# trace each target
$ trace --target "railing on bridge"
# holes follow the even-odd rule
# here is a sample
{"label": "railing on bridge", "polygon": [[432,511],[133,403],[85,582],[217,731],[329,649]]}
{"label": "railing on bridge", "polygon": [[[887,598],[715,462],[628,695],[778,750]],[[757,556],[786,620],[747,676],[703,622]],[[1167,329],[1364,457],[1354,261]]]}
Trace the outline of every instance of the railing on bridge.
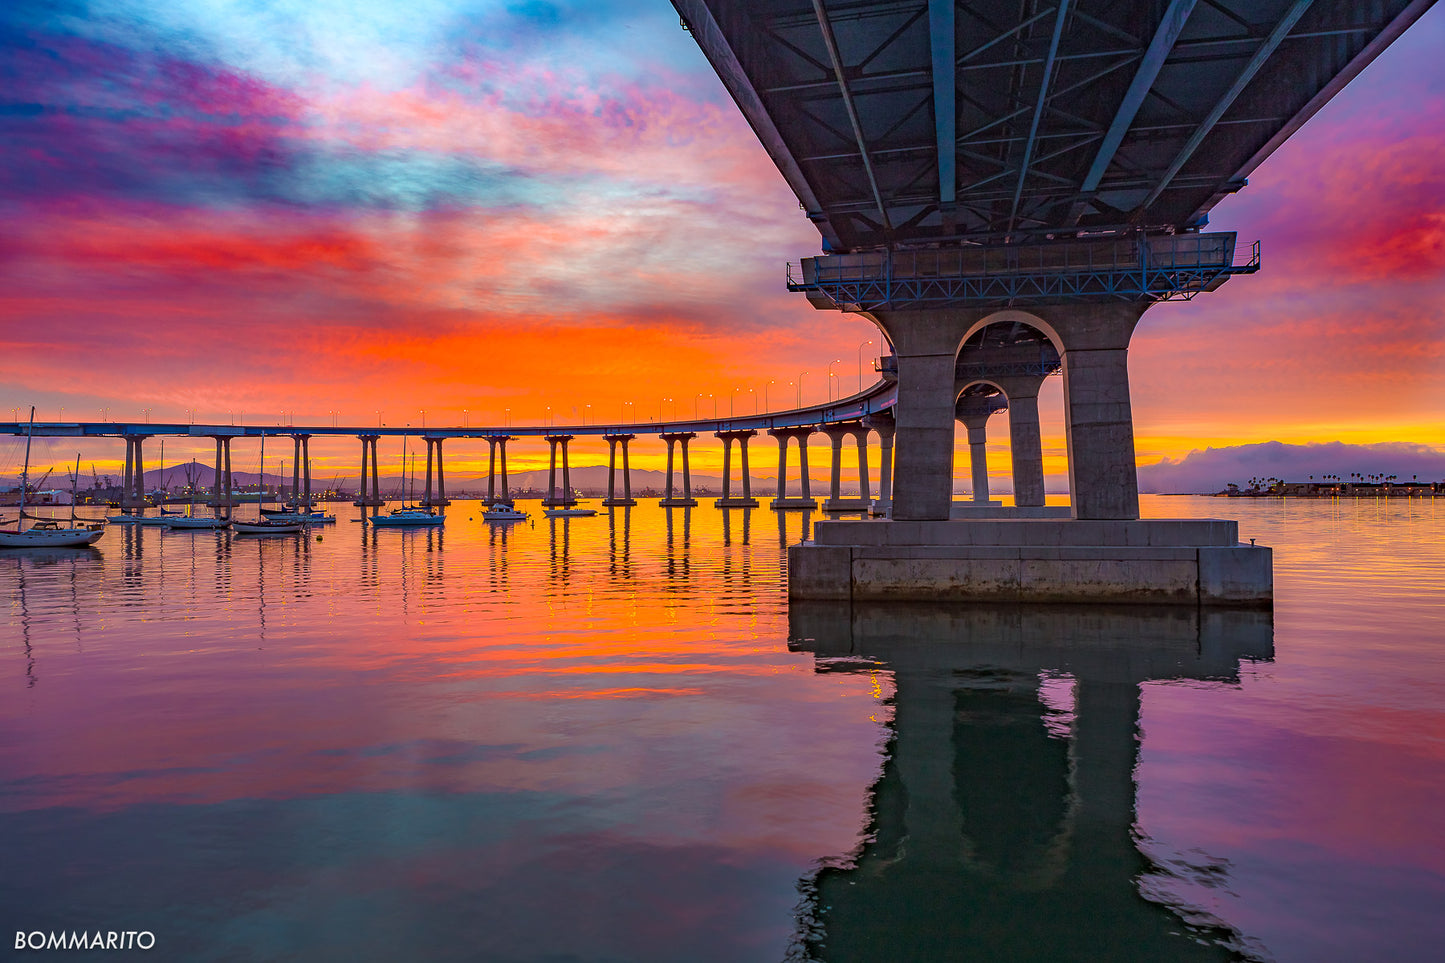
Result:
{"label": "railing on bridge", "polygon": [[1074,240],[1037,244],[827,255],[803,259],[799,272],[789,263],[787,273],[789,291],[804,292],[817,307],[851,310],[937,306],[946,303],[964,305],[1019,305],[1076,301],[1189,300],[1202,291],[1213,290],[1231,275],[1253,273],[1260,268],[1260,242],[1254,242],[1248,259],[1234,263],[1236,234],[1229,232],[1120,239]]}

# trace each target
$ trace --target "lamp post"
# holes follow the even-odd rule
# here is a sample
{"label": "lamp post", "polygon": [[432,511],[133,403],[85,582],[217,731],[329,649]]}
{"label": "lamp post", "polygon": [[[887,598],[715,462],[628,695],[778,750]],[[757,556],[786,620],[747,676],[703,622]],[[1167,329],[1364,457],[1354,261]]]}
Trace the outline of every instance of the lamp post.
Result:
{"label": "lamp post", "polygon": [[771,379],[764,385],[764,410],[770,410],[769,392],[767,388],[776,382]]}
{"label": "lamp post", "polygon": [[505,427],[510,427],[510,416],[511,408],[505,408],[505,418],[504,416]]}
{"label": "lamp post", "polygon": [[809,371],[804,371],[799,374],[797,381],[797,401],[796,408],[802,408],[802,379]]}
{"label": "lamp post", "polygon": [[834,400],[834,380],[833,365],[840,363],[840,359],[834,359],[828,366],[827,374],[828,380],[828,395],[830,401]]}
{"label": "lamp post", "polygon": [[469,428],[469,410],[464,408],[464,428]]}
{"label": "lamp post", "polygon": [[858,390],[861,394],[863,381],[862,354],[862,349],[866,346],[871,345],[873,341],[869,340],[862,343],[858,346]]}
{"label": "lamp post", "polygon": [[591,404],[586,404],[584,408],[583,417],[583,426],[585,427],[587,424],[587,419],[590,412]]}
{"label": "lamp post", "polygon": [[758,414],[758,405],[755,390],[750,387],[748,392],[754,395],[754,411],[755,415]]}

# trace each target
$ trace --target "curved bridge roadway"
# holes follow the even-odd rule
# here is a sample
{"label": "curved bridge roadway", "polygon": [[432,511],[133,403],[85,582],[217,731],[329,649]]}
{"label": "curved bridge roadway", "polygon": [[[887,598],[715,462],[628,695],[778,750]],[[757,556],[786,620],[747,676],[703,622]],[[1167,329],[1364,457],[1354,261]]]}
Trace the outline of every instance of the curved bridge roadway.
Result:
{"label": "curved bridge roadway", "polygon": [[[209,503],[219,511],[227,511],[236,504],[231,481],[231,441],[237,438],[290,437],[294,441],[293,491],[310,504],[309,439],[315,436],[355,436],[362,444],[360,505],[381,505],[377,445],[382,436],[418,435],[428,444],[424,505],[447,505],[442,446],[448,440],[479,439],[489,444],[488,501],[510,501],[506,462],[507,443],[521,438],[540,437],[550,444],[550,480],[544,506],[564,506],[576,503],[570,483],[569,442],[578,436],[600,436],[609,443],[609,506],[632,505],[629,446],[640,434],[655,434],[668,444],[667,491],[663,506],[696,506],[691,490],[689,443],[699,435],[713,433],[724,445],[723,494],[715,503],[720,507],[755,507],[748,467],[748,441],[762,431],[777,439],[779,489],[772,508],[814,508],[807,468],[807,438],[818,431],[828,434],[832,443],[831,491],[823,509],[886,511],[890,500],[896,382],[886,379],[857,394],[830,403],[750,416],[640,423],[415,428],[299,425],[251,425],[247,426],[134,422],[0,422],[0,434],[41,437],[122,438],[127,444],[120,506],[126,510],[142,510],[149,504],[144,493],[143,442],[152,437],[212,438],[216,445],[215,477],[220,480]],[[859,498],[842,498],[840,491],[841,450],[844,438],[853,436],[859,451]],[[870,500],[868,491],[867,448],[870,431],[879,434],[881,464],[879,500]],[[791,497],[786,490],[788,442],[797,441],[801,471],[800,494]],[[733,442],[739,446],[741,493],[733,491],[731,463]],[[618,486],[618,449],[621,453],[621,478]]]}

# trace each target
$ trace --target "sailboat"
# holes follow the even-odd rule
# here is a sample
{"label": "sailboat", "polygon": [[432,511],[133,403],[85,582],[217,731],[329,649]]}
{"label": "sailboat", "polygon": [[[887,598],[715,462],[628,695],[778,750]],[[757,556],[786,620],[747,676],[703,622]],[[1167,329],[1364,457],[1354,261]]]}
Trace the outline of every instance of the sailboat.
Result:
{"label": "sailboat", "polygon": [[[71,520],[64,527],[58,519],[29,515],[25,514],[25,502],[28,486],[28,471],[35,410],[32,405],[20,491],[19,516],[14,530],[0,529],[0,548],[74,547],[91,545],[105,533],[104,522],[82,522],[75,518],[74,480],[72,480]],[[33,524],[27,530],[23,524],[28,517]],[[77,460],[77,476],[79,469],[79,454]]]}
{"label": "sailboat", "polygon": [[[337,520],[335,514],[328,514],[322,510],[314,510],[309,500],[303,506],[297,496],[293,494],[290,507],[283,507],[276,509],[260,508],[261,514],[268,518],[286,521],[297,521],[307,524],[322,524],[333,523]],[[308,457],[306,464],[306,472],[309,477],[311,464]],[[281,473],[284,480],[284,466]]]}
{"label": "sailboat", "polygon": [[[262,514],[257,521],[245,521],[233,520],[231,524],[233,531],[242,534],[290,534],[300,532],[304,526],[303,522],[273,519]],[[258,507],[264,502],[265,496],[264,467],[264,448],[265,436],[263,431],[261,438],[261,465],[260,470],[261,502],[258,502]]]}
{"label": "sailboat", "polygon": [[[445,516],[428,508],[407,505],[405,500],[401,508],[394,509],[387,515],[363,516],[366,522],[374,526],[393,527],[407,527],[440,526],[445,524]],[[406,470],[406,444],[404,438],[403,467],[403,482],[405,482]],[[412,467],[414,476],[414,462]]]}

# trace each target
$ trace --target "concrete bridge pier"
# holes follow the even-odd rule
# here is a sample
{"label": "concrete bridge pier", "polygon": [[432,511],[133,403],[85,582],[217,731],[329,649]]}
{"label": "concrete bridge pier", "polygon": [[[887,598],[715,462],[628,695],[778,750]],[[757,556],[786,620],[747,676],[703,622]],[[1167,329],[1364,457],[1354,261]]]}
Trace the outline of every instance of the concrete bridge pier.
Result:
{"label": "concrete bridge pier", "polygon": [[[359,498],[352,503],[359,507],[380,507],[383,503],[380,492],[377,447],[380,435],[367,434],[358,436],[362,446]],[[368,467],[371,473],[368,479]]]}
{"label": "concrete bridge pier", "polygon": [[[807,438],[816,430],[810,426],[768,429],[768,434],[776,438],[779,446],[778,496],[769,503],[772,509],[816,509],[816,504],[811,496],[807,457]],[[787,493],[787,450],[790,439],[796,439],[800,462],[801,491],[799,497],[790,497]]]}
{"label": "concrete bridge pier", "polygon": [[120,506],[123,509],[145,509],[149,504],[145,492],[143,456],[142,446],[146,436],[126,436],[127,449],[125,471],[123,478]]}
{"label": "concrete bridge pier", "polygon": [[300,507],[301,484],[301,472],[303,459],[302,450],[303,444],[301,435],[297,434],[293,436],[293,472],[291,494],[286,503],[293,510]]}
{"label": "concrete bridge pier", "polygon": [[[1218,605],[1268,604],[1272,598],[1272,555],[1266,547],[1240,543],[1237,522],[1207,519],[1140,520],[1127,366],[1128,343],[1147,303],[1074,303],[1020,309],[963,306],[869,313],[886,333],[898,359],[895,483],[890,522],[821,521],[813,527],[813,540],[789,548],[790,597],[798,599],[1166,603]],[[951,521],[959,355],[971,337],[991,326],[1030,327],[1053,344],[1062,365],[1072,518],[1055,518],[1040,508],[981,507]],[[987,490],[985,461],[975,458],[976,496]],[[973,430],[973,451],[983,446],[982,431]]]}
{"label": "concrete bridge pier", "polygon": [[870,510],[872,515],[876,516],[889,514],[891,507],[894,440],[896,428],[896,424],[891,412],[868,416],[863,423],[879,435],[880,459],[880,480],[878,497],[872,501]]}
{"label": "concrete bridge pier", "polygon": [[[827,426],[822,430],[830,438],[832,453],[830,485],[830,494],[821,507],[824,512],[838,512],[869,511],[871,507],[870,487],[867,463],[867,440],[868,430],[861,421]],[[843,442],[849,436],[853,437],[857,445],[858,455],[858,475],[859,493],[857,497],[846,498],[841,495],[841,470]]]}
{"label": "concrete bridge pier", "polygon": [[[714,435],[724,442],[723,484],[722,497],[714,501],[715,506],[721,508],[756,508],[760,504],[751,496],[748,454],[748,441],[758,432],[750,430],[720,430]],[[742,497],[733,497],[731,491],[731,454],[734,441],[739,444],[742,490]]]}
{"label": "concrete bridge pier", "polygon": [[[692,496],[690,480],[689,443],[696,435],[691,432],[662,433],[660,437],[668,444],[666,496],[659,503],[664,507],[695,507],[699,502]],[[681,444],[683,486],[681,497],[677,496],[674,484],[674,446]]]}
{"label": "concrete bridge pier", "polygon": [[309,441],[310,435],[302,435],[301,440],[302,490],[302,502],[305,511],[309,513],[312,509],[311,470],[309,455]]}
{"label": "concrete bridge pier", "polygon": [[972,499],[962,507],[973,509],[998,508],[1002,503],[991,498],[987,459],[987,422],[992,415],[1008,408],[1001,393],[987,394],[965,394],[958,399],[955,409],[956,420],[965,426],[970,452]]}
{"label": "concrete bridge pier", "polygon": [[[512,502],[509,493],[506,458],[506,443],[511,440],[511,436],[501,435],[490,435],[485,437],[489,445],[488,492],[487,506],[502,503],[510,506]],[[497,498],[497,462],[500,449],[500,465],[501,497]]]}
{"label": "concrete bridge pier", "polygon": [[[543,437],[550,445],[548,494],[542,503],[544,507],[568,507],[576,504],[577,500],[570,484],[570,473],[568,447],[573,435],[549,435]],[[557,484],[557,452],[560,444],[562,455],[562,492],[559,498]]]}
{"label": "concrete bridge pier", "polygon": [[[612,434],[603,436],[609,446],[608,485],[608,494],[602,505],[609,507],[627,507],[636,506],[636,501],[631,497],[630,478],[629,443],[637,436],[632,434]],[[623,497],[619,499],[616,494],[616,457],[619,444],[622,454]]]}
{"label": "concrete bridge pier", "polygon": [[[424,498],[422,504],[428,507],[443,507],[450,504],[445,494],[445,488],[442,446],[443,438],[424,436],[427,446],[427,466]],[[433,447],[435,451],[435,466],[436,490],[433,494]]]}

